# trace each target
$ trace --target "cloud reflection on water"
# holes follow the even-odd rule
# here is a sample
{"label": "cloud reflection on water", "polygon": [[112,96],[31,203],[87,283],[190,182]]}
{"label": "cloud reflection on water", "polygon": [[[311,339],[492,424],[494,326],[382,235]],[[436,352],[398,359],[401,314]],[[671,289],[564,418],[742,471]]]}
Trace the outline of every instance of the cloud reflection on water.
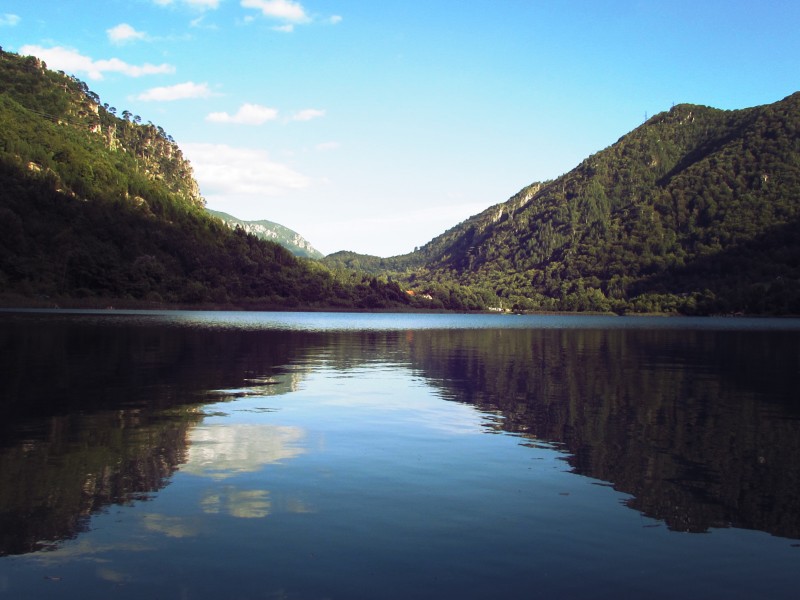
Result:
{"label": "cloud reflection on water", "polygon": [[186,463],[180,467],[181,472],[217,480],[223,480],[244,473],[256,472],[266,465],[278,463],[305,453],[306,449],[298,445],[305,436],[305,432],[300,427],[259,424],[233,424],[229,425],[201,425],[191,431]]}
{"label": "cloud reflection on water", "polygon": [[269,490],[239,490],[230,485],[222,488],[207,492],[201,500],[201,506],[204,513],[209,514],[225,513],[231,517],[240,518],[263,518],[270,514],[272,507],[272,503],[269,497]]}
{"label": "cloud reflection on water", "polygon": [[197,535],[198,531],[196,527],[188,522],[185,518],[177,516],[170,516],[153,513],[143,515],[143,525],[145,529],[149,531],[163,534],[169,537],[178,538],[193,537]]}

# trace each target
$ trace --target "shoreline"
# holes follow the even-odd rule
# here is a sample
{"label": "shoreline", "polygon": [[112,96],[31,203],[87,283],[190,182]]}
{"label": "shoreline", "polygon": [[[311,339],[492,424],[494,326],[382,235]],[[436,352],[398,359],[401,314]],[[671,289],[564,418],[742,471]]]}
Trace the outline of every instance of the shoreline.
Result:
{"label": "shoreline", "polygon": [[626,312],[622,313],[593,311],[554,311],[550,310],[510,311],[500,312],[488,309],[478,310],[458,310],[401,305],[379,308],[368,308],[317,305],[307,306],[288,306],[284,304],[272,304],[255,300],[236,303],[179,303],[157,302],[144,300],[112,298],[97,298],[45,297],[33,298],[15,294],[0,294],[0,311],[7,313],[15,311],[42,310],[54,311],[59,310],[86,310],[103,311],[126,310],[175,311],[265,312],[356,313],[459,314],[528,315],[634,317],[684,317],[689,316],[739,318],[796,318],[800,315],[747,313],[688,315],[677,312]]}

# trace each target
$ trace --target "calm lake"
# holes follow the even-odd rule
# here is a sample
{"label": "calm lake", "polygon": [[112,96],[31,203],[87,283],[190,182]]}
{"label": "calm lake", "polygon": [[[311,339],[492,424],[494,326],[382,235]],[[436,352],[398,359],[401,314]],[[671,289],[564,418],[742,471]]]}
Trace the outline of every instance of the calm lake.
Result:
{"label": "calm lake", "polygon": [[0,598],[325,599],[668,598],[796,598],[800,587],[800,320],[551,316],[103,311],[2,311],[0,319]]}

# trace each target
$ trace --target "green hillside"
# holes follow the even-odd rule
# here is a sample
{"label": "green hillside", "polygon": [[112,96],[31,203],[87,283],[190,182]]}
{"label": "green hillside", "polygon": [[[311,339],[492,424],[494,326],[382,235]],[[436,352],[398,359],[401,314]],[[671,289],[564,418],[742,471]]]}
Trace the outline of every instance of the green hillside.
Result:
{"label": "green hillside", "polygon": [[466,286],[465,298],[498,298],[497,304],[521,310],[574,310],[657,311],[694,313],[737,312],[780,314],[800,314],[800,92],[774,104],[730,112],[695,105],[679,105],[652,118],[608,148],[593,155],[559,179],[529,186],[506,202],[493,206],[442,234],[413,254],[383,259],[340,253],[325,259],[331,264],[363,268],[366,272],[392,272],[433,297],[451,295],[455,284]]}
{"label": "green hillside", "polygon": [[38,59],[0,51],[0,227],[0,301],[10,303],[102,302],[208,304],[266,307],[352,307],[369,308],[405,306],[411,301],[397,284],[341,270],[335,273],[320,264],[297,258],[278,244],[262,240],[242,230],[233,231],[207,214],[190,166],[173,140],[159,126],[141,123],[141,117],[107,106],[81,80],[50,70]]}

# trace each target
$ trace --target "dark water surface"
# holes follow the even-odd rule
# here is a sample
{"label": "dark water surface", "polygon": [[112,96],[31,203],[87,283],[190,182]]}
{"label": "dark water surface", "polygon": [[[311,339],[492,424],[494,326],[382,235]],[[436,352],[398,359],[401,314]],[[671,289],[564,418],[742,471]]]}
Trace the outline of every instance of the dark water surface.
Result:
{"label": "dark water surface", "polygon": [[164,312],[4,312],[0,321],[0,598],[354,599],[509,598],[796,598],[800,587],[800,321],[796,320]]}

